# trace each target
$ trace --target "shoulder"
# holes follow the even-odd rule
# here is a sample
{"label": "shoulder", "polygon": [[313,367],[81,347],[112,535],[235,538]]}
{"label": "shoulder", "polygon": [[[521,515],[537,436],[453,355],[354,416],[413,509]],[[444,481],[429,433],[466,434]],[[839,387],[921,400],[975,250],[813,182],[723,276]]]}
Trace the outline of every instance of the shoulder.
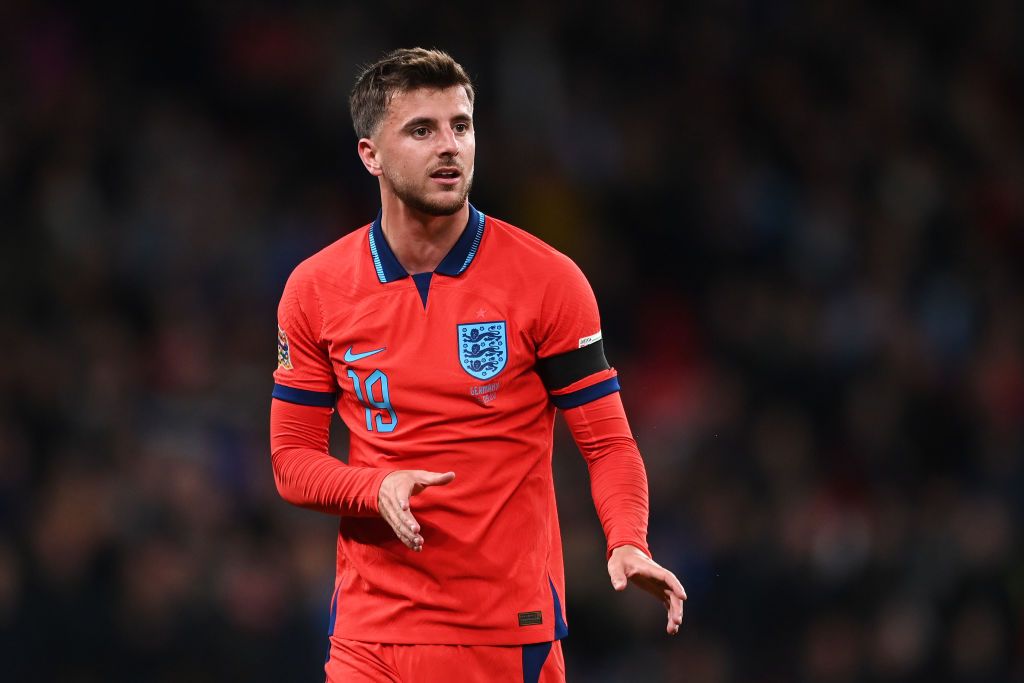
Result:
{"label": "shoulder", "polygon": [[300,314],[315,326],[336,314],[347,309],[347,305],[356,295],[354,273],[359,272],[361,248],[367,249],[367,233],[370,226],[363,226],[342,237],[300,262],[290,274],[284,287],[279,307],[282,316]]}

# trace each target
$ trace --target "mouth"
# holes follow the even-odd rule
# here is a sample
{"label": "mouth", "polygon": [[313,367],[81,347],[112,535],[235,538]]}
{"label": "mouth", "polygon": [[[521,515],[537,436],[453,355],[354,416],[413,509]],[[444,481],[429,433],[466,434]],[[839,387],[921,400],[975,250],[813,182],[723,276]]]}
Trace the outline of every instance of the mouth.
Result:
{"label": "mouth", "polygon": [[430,174],[430,177],[437,182],[443,185],[454,185],[458,183],[462,175],[461,171],[455,167],[442,167]]}

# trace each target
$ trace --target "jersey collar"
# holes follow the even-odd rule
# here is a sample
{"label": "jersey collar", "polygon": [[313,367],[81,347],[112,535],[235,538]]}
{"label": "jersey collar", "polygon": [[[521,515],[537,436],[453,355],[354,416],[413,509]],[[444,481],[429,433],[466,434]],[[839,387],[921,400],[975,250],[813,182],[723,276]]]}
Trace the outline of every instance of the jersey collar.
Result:
{"label": "jersey collar", "polygon": [[[466,226],[455,244],[433,272],[453,277],[461,275],[471,264],[478,250],[484,232],[485,215],[475,209],[472,204],[469,204],[469,218]],[[394,254],[384,236],[382,228],[382,212],[379,212],[369,231],[369,247],[378,279],[382,284],[405,278],[409,275]]]}

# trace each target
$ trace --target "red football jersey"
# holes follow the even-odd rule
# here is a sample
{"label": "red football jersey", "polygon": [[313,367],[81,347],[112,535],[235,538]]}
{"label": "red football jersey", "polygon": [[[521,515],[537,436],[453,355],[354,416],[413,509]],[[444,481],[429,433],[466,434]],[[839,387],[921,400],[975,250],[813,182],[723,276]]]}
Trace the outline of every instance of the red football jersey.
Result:
{"label": "red football jersey", "polygon": [[619,390],[614,370],[604,365],[563,364],[545,373],[545,360],[574,357],[601,344],[600,322],[594,295],[583,274],[571,260],[526,232],[470,208],[470,221],[455,246],[433,273],[409,276],[390,250],[378,220],[347,235],[300,264],[289,279],[279,307],[279,349],[274,398],[304,405],[335,406],[350,431],[349,466],[377,468],[383,475],[367,478],[365,496],[374,498],[384,473],[407,468],[457,473],[452,484],[428,488],[409,502],[426,542],[420,554],[407,548],[380,516],[341,516],[338,539],[336,583],[330,630],[341,638],[387,643],[514,645],[558,639],[566,634],[562,553],[551,466],[553,424],[556,407],[575,407]]}

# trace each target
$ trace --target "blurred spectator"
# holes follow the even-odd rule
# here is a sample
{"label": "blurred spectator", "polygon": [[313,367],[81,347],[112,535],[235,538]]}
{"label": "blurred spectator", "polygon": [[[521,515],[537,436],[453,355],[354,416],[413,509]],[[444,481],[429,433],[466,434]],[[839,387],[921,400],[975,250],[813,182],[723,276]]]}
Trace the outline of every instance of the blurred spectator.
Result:
{"label": "blurred spectator", "polygon": [[[335,531],[330,520],[287,507],[273,488],[265,433],[274,355],[276,301],[286,276],[301,259],[374,216],[373,186],[356,159],[345,99],[359,65],[398,45],[443,46],[468,67],[478,82],[479,163],[474,204],[534,232],[576,258],[599,291],[609,358],[621,371],[623,394],[651,479],[653,550],[681,576],[690,596],[681,639],[667,639],[653,606],[611,592],[582,462],[562,429],[555,457],[568,575],[569,681],[1000,682],[1024,678],[1022,517],[1024,512],[1024,101],[1024,18],[1018,2],[976,3],[600,3],[585,10],[530,1],[522,7],[445,5],[412,13],[399,4],[361,5],[193,3],[165,6],[14,2],[0,9],[0,271],[0,331],[9,362],[0,367],[0,645],[7,680],[116,681],[321,680]],[[344,457],[343,432],[331,446]]]}

